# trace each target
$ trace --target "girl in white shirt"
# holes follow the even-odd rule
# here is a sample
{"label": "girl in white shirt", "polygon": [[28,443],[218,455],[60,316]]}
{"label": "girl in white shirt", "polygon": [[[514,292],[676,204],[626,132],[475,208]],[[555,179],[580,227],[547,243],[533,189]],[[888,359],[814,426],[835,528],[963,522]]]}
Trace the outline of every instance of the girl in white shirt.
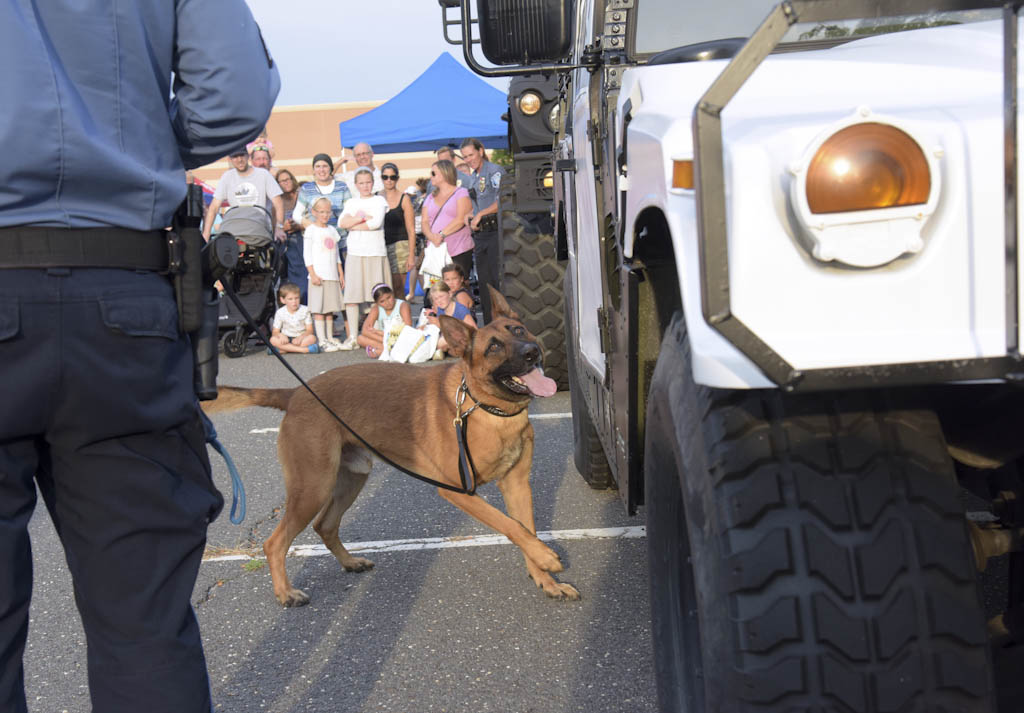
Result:
{"label": "girl in white shirt", "polygon": [[336,229],[328,224],[332,214],[332,207],[329,198],[322,197],[313,202],[311,209],[315,222],[304,230],[304,260],[309,276],[308,298],[309,308],[313,314],[314,326],[320,350],[330,352],[339,350],[342,346],[333,337],[333,315],[342,308],[342,290],[345,286],[345,272],[339,257],[338,244],[340,237]]}
{"label": "girl in white shirt", "polygon": [[338,219],[338,227],[349,230],[347,241],[347,280],[345,284],[344,299],[349,338],[340,347],[344,350],[351,350],[357,346],[356,337],[358,335],[360,304],[373,304],[372,290],[376,284],[390,282],[390,272],[383,230],[383,218],[388,209],[387,201],[381,196],[372,194],[374,176],[368,168],[362,167],[356,171],[354,180],[358,196],[347,201]]}

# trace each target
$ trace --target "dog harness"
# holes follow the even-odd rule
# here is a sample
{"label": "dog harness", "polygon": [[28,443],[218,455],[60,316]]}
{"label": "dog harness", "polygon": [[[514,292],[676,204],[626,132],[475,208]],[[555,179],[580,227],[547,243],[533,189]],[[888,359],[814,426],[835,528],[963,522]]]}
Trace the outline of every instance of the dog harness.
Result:
{"label": "dog harness", "polygon": [[[478,408],[499,417],[512,417],[522,412],[526,406],[513,413],[507,412],[497,407],[478,401],[470,392],[464,375],[455,395],[456,415],[453,421],[459,447],[459,471],[464,493],[474,494],[476,489],[476,472],[470,454],[463,421]],[[461,409],[467,395],[473,402],[473,406],[464,412]]]}

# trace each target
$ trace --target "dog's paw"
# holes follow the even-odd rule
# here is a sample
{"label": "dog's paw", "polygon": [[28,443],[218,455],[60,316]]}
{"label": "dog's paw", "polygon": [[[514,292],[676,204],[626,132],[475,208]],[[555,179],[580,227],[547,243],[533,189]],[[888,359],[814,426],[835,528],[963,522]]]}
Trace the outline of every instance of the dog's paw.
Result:
{"label": "dog's paw", "polygon": [[342,563],[345,570],[351,572],[362,572],[374,568],[374,562],[365,558],[359,557],[351,557],[343,563]]}
{"label": "dog's paw", "polygon": [[536,575],[530,575],[534,580],[538,587],[542,589],[548,597],[561,600],[577,600],[581,599],[580,593],[570,584],[558,582],[545,573],[539,573]]}
{"label": "dog's paw", "polygon": [[304,591],[293,588],[283,594],[277,595],[277,599],[282,606],[290,608],[304,606],[310,602],[310,598]]}
{"label": "dog's paw", "polygon": [[552,587],[545,587],[544,590],[548,597],[561,600],[570,600],[575,601],[581,599],[581,595],[577,589],[571,585],[566,583],[562,583],[555,581]]}
{"label": "dog's paw", "polygon": [[548,572],[561,572],[564,568],[559,556],[555,551],[538,541],[539,547],[530,552],[529,557],[541,570]]}

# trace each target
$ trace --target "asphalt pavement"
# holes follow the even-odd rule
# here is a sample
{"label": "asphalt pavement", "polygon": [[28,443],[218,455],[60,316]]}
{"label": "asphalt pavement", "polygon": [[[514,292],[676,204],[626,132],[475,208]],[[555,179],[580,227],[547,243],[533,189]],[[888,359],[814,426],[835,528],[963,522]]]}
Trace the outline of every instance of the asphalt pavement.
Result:
{"label": "asphalt pavement", "polygon": [[[347,548],[376,562],[375,569],[349,574],[321,551],[319,537],[309,528],[295,541],[302,555],[287,558],[292,582],[312,597],[309,606],[286,610],[277,605],[259,545],[273,530],[284,506],[284,491],[275,448],[280,412],[256,408],[216,416],[214,423],[246,483],[247,515],[241,526],[230,523],[231,482],[222,460],[211,451],[215,480],[227,499],[224,513],[210,528],[208,550],[192,598],[202,629],[216,711],[289,713],[334,711],[406,713],[448,712],[641,713],[655,710],[643,519],[626,516],[616,492],[590,490],[574,470],[568,393],[560,393],[530,406],[537,439],[532,479],[537,526],[567,566],[558,579],[572,583],[582,594],[581,602],[550,601],[527,577],[521,553],[511,544],[495,544],[490,530],[439,498],[435,489],[378,463],[363,492],[341,522],[341,536]],[[85,713],[91,710],[87,693],[85,646],[62,553],[45,509],[40,505],[32,522],[35,586],[25,667],[29,709],[34,713]],[[221,384],[292,387],[294,378],[254,342],[245,357],[220,360]],[[285,357],[305,377],[367,358],[358,352]],[[479,493],[501,508],[497,487],[488,484]],[[411,401],[381,408],[417,408]]]}

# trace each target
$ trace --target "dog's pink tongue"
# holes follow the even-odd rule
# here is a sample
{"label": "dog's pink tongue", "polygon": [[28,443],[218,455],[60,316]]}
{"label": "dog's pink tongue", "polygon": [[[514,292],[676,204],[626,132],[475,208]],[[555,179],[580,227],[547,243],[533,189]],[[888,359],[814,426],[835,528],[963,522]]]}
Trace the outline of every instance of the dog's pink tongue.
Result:
{"label": "dog's pink tongue", "polygon": [[554,395],[557,390],[557,385],[555,381],[550,378],[546,377],[540,369],[536,368],[528,373],[519,377],[534,396],[543,397],[549,397]]}

